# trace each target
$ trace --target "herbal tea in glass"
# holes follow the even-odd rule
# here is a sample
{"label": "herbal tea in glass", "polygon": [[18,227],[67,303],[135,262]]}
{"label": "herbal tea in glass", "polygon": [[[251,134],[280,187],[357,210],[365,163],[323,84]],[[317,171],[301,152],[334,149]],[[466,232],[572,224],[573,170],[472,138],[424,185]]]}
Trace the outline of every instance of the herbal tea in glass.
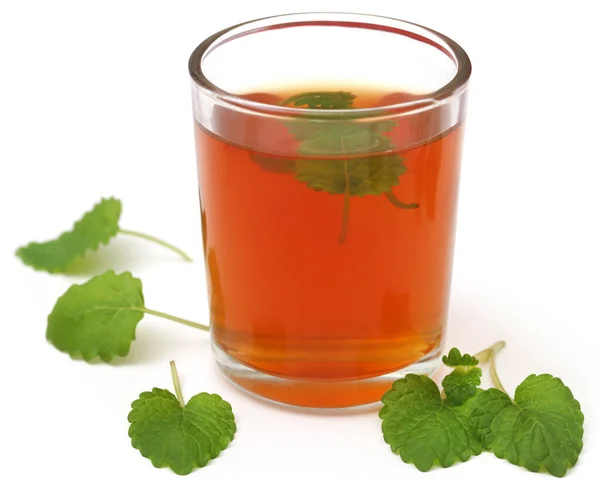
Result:
{"label": "herbal tea in glass", "polygon": [[[408,372],[431,372],[436,368],[447,319],[463,126],[466,79],[457,84],[458,70],[452,55],[457,46],[430,31],[429,49],[452,63],[454,70],[445,75],[448,95],[431,96],[434,92],[418,87],[419,78],[376,79],[359,84],[342,73],[330,76],[323,66],[308,78],[296,87],[284,77],[249,82],[254,91],[243,92],[227,85],[227,77],[206,67],[206,50],[220,40],[213,54],[239,39],[267,35],[260,53],[270,61],[269,38],[283,33],[310,28],[356,32],[382,31],[384,35],[423,45],[410,24],[386,19],[386,29],[372,16],[309,14],[278,17],[247,24],[217,34],[198,48],[189,63],[194,79],[195,130],[203,238],[210,302],[212,339],[218,363],[229,378],[252,393],[284,403],[310,407],[346,407],[378,401],[390,382]],[[269,25],[285,26],[270,32]]]}

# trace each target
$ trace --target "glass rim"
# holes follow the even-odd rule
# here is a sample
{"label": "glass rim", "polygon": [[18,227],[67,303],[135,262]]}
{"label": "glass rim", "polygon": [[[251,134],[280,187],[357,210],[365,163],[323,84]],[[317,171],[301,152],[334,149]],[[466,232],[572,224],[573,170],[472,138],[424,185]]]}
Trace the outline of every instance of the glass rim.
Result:
{"label": "glass rim", "polygon": [[[456,42],[444,34],[419,24],[387,16],[348,12],[316,12],[291,13],[262,17],[242,22],[223,29],[208,37],[196,47],[189,58],[188,67],[189,73],[194,83],[215,98],[230,105],[249,111],[276,116],[292,117],[339,118],[358,118],[391,113],[400,114],[426,111],[441,105],[466,89],[472,70],[470,59],[464,49]],[[415,99],[407,102],[375,107],[340,109],[311,109],[303,107],[292,107],[256,102],[226,91],[210,81],[203,72],[202,67],[203,58],[223,44],[234,39],[264,31],[309,25],[350,27],[354,24],[359,27],[383,30],[410,37],[418,41],[429,44],[451,58],[456,65],[456,73],[450,81],[434,91],[420,95]],[[230,39],[219,41],[226,34],[236,29],[263,21],[278,20],[284,21],[245,31]],[[448,45],[448,49],[432,39],[402,28],[385,25],[377,20],[384,20],[423,30],[433,37]],[[292,20],[285,22],[283,18],[294,18],[319,15],[324,16],[341,16],[339,20]],[[361,17],[372,19],[372,23],[344,21],[343,17]]]}

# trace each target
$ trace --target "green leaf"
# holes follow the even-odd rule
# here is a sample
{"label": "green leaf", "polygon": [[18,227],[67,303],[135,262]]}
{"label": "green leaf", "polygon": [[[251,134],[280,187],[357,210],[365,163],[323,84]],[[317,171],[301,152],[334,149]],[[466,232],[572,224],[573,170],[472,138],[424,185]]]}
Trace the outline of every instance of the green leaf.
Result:
{"label": "green leaf", "polygon": [[295,159],[291,159],[280,157],[275,157],[256,152],[250,151],[249,154],[251,160],[259,165],[265,172],[283,174],[294,173],[295,165]]}
{"label": "green leaf", "polygon": [[495,388],[491,388],[486,390],[478,390],[475,396],[465,404],[465,409],[468,413],[472,423],[476,435],[481,441],[482,445],[486,450],[490,450],[493,437],[491,426],[492,422],[501,410],[512,405],[511,399],[503,392]]}
{"label": "green leaf", "polygon": [[135,338],[135,328],[144,315],[144,301],[141,281],[127,272],[117,275],[114,271],[110,270],[103,274],[94,277],[85,283],[72,285],[57,301],[48,318],[46,337],[59,350],[67,353],[72,357],[81,357],[88,362],[98,357],[107,363],[117,356],[124,356],[128,354],[131,343]]}
{"label": "green leaf", "polygon": [[303,182],[310,188],[318,191],[323,191],[333,194],[345,194],[348,189],[350,195],[363,196],[370,194],[377,195],[389,191],[399,183],[398,177],[407,171],[401,157],[394,154],[384,154],[357,158],[329,160],[307,159],[302,158],[297,161],[295,177],[298,181]]}
{"label": "green leaf", "polygon": [[[382,125],[372,124],[360,124],[352,122],[326,122],[306,120],[297,120],[286,124],[295,139],[299,141],[298,153],[303,156],[330,157],[336,155],[347,156],[353,154],[362,154],[382,152],[389,152],[393,147],[391,139],[378,131]],[[391,126],[395,126],[394,122],[389,122]]]}
{"label": "green leaf", "polygon": [[477,367],[459,367],[443,379],[442,386],[447,397],[455,405],[462,405],[470,398],[474,396],[481,382],[482,370]]}
{"label": "green leaf", "polygon": [[[394,147],[390,138],[383,133],[388,132],[396,125],[390,121],[370,123],[360,123],[352,121],[334,122],[330,120],[297,119],[286,124],[290,131],[299,143],[297,151],[300,157],[295,164],[295,176],[297,180],[304,183],[313,190],[353,196],[377,195],[390,192],[394,186],[399,185],[399,177],[407,171],[403,158],[392,151]],[[316,93],[311,93],[311,98],[316,98]],[[340,105],[336,108],[346,108]]]}
{"label": "green leaf", "polygon": [[[270,157],[251,152],[249,157],[264,170],[277,173],[293,173],[296,179],[315,191],[321,191],[344,196],[342,215],[342,225],[338,242],[344,243],[348,232],[351,196],[379,195],[385,194],[389,202],[396,208],[409,210],[419,208],[418,203],[405,203],[394,196],[392,189],[399,184],[399,177],[407,171],[403,158],[394,152],[393,141],[385,133],[391,131],[396,125],[393,121],[363,122],[344,120],[334,112],[330,115],[320,116],[318,120],[312,116],[304,116],[290,120],[285,125],[298,144],[297,148],[298,160]],[[293,104],[300,107],[327,109],[347,109],[352,107],[357,95],[342,91],[334,92],[324,91],[302,93],[286,99],[281,105]]]}
{"label": "green leaf", "polygon": [[408,374],[407,376],[394,382],[392,389],[385,393],[382,398],[384,405],[379,414],[383,421],[382,428],[384,439],[390,446],[393,452],[399,454],[404,462],[413,464],[421,471],[427,471],[434,465],[448,467],[459,461],[466,462],[472,456],[481,453],[481,445],[473,430],[468,411],[462,406],[454,407],[443,404],[438,386],[425,375]]}
{"label": "green leaf", "polygon": [[491,422],[491,436],[490,448],[496,456],[534,472],[546,471],[555,476],[560,477],[564,476],[568,468],[575,465],[583,445],[583,425],[584,417],[581,411],[579,402],[574,398],[570,390],[560,379],[547,374],[529,376],[517,387],[513,404],[504,405]]}
{"label": "green leaf", "polygon": [[196,467],[203,467],[212,459],[216,458],[231,442],[237,429],[231,405],[216,394],[201,393],[192,397],[183,408],[177,397],[168,390],[153,388],[151,392],[143,392],[133,403],[128,418],[130,425],[128,433],[132,441],[132,446],[140,451],[143,456],[150,459],[155,467],[168,467],[181,476],[188,474]]}
{"label": "green leaf", "polygon": [[42,243],[33,242],[17,250],[16,255],[26,264],[37,270],[43,270],[52,273],[64,272],[79,258],[83,257],[88,250],[95,250],[102,244],[107,244],[119,231],[119,220],[122,208],[121,202],[117,199],[111,198],[104,198],[93,207],[91,211],[85,213],[81,219],[75,223],[73,229],[60,235],[57,239]]}
{"label": "green leaf", "polygon": [[457,348],[452,348],[447,355],[442,357],[443,364],[456,368],[442,380],[442,386],[447,397],[450,403],[454,405],[462,405],[470,398],[474,396],[481,381],[482,371],[477,366],[479,362],[478,359],[468,354],[462,355]]}
{"label": "green leaf", "polygon": [[347,109],[353,107],[353,102],[356,97],[353,93],[342,91],[320,91],[316,92],[307,92],[295,95],[287,99],[280,104],[284,106],[292,104],[297,107],[305,106],[312,109]]}
{"label": "green leaf", "polygon": [[447,356],[443,356],[442,360],[444,364],[450,367],[463,366],[476,366],[479,364],[479,360],[473,356],[466,354],[462,355],[457,348],[452,348],[449,352]]}

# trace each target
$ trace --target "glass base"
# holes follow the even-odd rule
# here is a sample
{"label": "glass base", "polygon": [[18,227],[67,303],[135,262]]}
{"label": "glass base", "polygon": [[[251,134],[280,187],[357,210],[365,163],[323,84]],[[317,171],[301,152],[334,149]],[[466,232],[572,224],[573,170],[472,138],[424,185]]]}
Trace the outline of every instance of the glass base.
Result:
{"label": "glass base", "polygon": [[437,347],[419,360],[403,368],[387,374],[360,380],[296,380],[273,376],[249,367],[232,358],[211,338],[213,351],[219,368],[230,381],[245,391],[261,399],[287,405],[316,409],[328,409],[351,408],[362,406],[377,405],[380,401],[383,393],[391,388],[391,384],[396,380],[410,373],[432,375],[441,363],[441,346]]}

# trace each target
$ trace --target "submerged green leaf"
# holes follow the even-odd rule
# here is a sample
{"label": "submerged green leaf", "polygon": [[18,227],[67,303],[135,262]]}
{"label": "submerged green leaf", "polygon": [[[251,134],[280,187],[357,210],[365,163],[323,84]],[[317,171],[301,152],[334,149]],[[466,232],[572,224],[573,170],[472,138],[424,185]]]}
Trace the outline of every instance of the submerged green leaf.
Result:
{"label": "submerged green leaf", "polygon": [[359,158],[352,158],[345,160],[338,159],[334,160],[299,159],[296,164],[296,179],[305,183],[308,187],[317,191],[323,191],[333,194],[344,194],[348,191],[353,196],[377,195],[389,191],[399,183],[398,177],[407,171],[401,157],[393,154],[376,155]]}
{"label": "submerged green leaf", "polygon": [[[289,173],[312,190],[343,196],[342,226],[339,238],[340,243],[345,242],[350,215],[350,197],[355,196],[376,195],[385,194],[390,203],[397,208],[411,210],[419,207],[418,203],[405,203],[394,196],[393,188],[399,184],[399,177],[408,171],[403,158],[396,153],[392,140],[385,133],[396,127],[393,121],[362,122],[349,119],[343,120],[334,112],[330,116],[306,116],[289,120],[285,124],[297,143],[297,159],[273,157],[250,152],[250,158],[264,170],[277,173]],[[325,91],[301,93],[286,99],[280,105],[336,110],[352,108],[356,95],[342,91],[334,92]]]}
{"label": "submerged green leaf", "polygon": [[287,105],[292,104],[297,107],[301,107],[305,106],[312,109],[344,109],[351,108],[356,95],[350,92],[340,91],[317,91],[315,92],[307,92],[298,94],[291,97],[282,102],[281,105]]}

